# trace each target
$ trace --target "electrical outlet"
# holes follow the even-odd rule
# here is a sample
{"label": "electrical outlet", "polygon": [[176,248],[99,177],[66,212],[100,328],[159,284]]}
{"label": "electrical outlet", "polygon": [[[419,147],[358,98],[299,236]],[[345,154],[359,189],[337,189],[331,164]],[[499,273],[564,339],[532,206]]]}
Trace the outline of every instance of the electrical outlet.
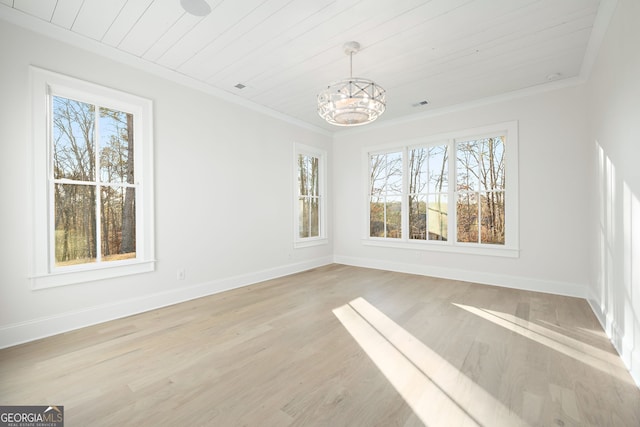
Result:
{"label": "electrical outlet", "polygon": [[177,280],[185,280],[185,269],[183,268],[179,268],[177,271]]}

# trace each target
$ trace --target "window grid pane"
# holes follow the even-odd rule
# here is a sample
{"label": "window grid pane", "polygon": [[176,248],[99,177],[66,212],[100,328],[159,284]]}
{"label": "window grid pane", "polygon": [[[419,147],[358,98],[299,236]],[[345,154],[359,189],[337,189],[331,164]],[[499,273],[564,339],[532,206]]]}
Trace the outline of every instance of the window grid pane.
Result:
{"label": "window grid pane", "polygon": [[435,240],[446,241],[448,238],[448,203],[447,205],[448,195],[439,193],[437,194],[428,195],[428,211],[427,215],[428,221],[428,234],[427,236],[429,240]]}
{"label": "window grid pane", "polygon": [[52,96],[52,134],[54,179],[66,179],[86,182],[95,180],[95,107],[89,104],[57,96]]}
{"label": "window grid pane", "polygon": [[309,237],[310,233],[309,232],[309,223],[308,219],[309,215],[309,198],[304,196],[299,198],[299,237],[304,238]]}
{"label": "window grid pane", "polygon": [[[104,186],[101,189],[101,253],[104,261],[108,261],[135,258],[136,254],[135,249],[135,207],[133,203],[135,189],[131,188]],[[128,208],[127,204],[133,205]]]}
{"label": "window grid pane", "polygon": [[133,184],[134,180],[133,119],[133,115],[115,110],[102,107],[99,110],[100,156],[100,178],[103,183],[126,183]]}
{"label": "window grid pane", "polygon": [[462,193],[458,194],[456,210],[457,230],[457,241],[460,242],[474,243],[478,242],[478,206],[476,193]]}
{"label": "window grid pane", "polygon": [[481,198],[481,243],[488,244],[505,244],[505,229],[504,212],[505,206],[504,202],[505,198],[504,191],[495,191],[491,192],[482,193]]}
{"label": "window grid pane", "polygon": [[89,185],[65,184],[55,184],[55,206],[54,210],[55,224],[55,266],[64,266],[96,262],[96,245],[95,186]]}

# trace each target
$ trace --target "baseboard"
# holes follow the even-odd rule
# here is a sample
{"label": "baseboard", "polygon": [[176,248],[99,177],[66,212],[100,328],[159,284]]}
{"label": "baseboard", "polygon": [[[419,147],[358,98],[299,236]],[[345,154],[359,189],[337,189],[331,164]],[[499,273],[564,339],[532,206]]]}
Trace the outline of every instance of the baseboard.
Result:
{"label": "baseboard", "polygon": [[586,285],[566,282],[553,281],[475,271],[447,268],[428,265],[395,262],[383,260],[343,256],[334,256],[334,262],[354,266],[385,270],[450,279],[531,291],[583,298],[586,298]]}
{"label": "baseboard", "polygon": [[640,388],[640,348],[634,348],[632,341],[632,337],[623,333],[612,315],[602,309],[598,300],[597,296],[590,292],[587,301],[603,329],[625,365],[630,373],[636,385]]}
{"label": "baseboard", "polygon": [[295,263],[222,279],[202,283],[122,301],[64,313],[56,315],[8,325],[0,327],[0,348],[5,348],[81,328],[175,304],[233,289],[292,274],[333,263],[332,257],[324,257],[311,260]]}

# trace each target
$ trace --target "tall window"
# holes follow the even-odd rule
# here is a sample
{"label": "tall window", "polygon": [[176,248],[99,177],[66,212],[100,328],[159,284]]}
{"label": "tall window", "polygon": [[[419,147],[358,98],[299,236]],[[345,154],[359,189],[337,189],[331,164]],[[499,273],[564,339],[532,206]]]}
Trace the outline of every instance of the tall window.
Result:
{"label": "tall window", "polygon": [[324,169],[325,155],[323,151],[296,143],[295,156],[296,180],[296,199],[295,241],[297,245],[303,245],[325,243],[325,196]]}
{"label": "tall window", "polygon": [[462,242],[504,245],[505,241],[505,135],[498,135],[491,137],[456,142],[457,167],[456,174],[456,185],[457,241]]}
{"label": "tall window", "polygon": [[134,133],[133,114],[59,96],[52,95],[52,129],[54,222],[55,267],[79,264],[96,263],[135,258],[136,254],[135,189],[134,174]]}
{"label": "tall window", "polygon": [[32,277],[36,288],[95,280],[153,270],[153,252],[151,102],[135,96],[35,68],[32,71],[33,83],[34,175],[34,271]]}
{"label": "tall window", "polygon": [[506,256],[517,256],[518,242],[517,193],[517,122],[503,124],[439,136],[422,143],[387,148],[367,153],[368,165],[368,200],[368,244],[401,244],[405,242],[415,248],[473,253],[493,253]]}
{"label": "tall window", "polygon": [[402,152],[388,152],[390,153],[373,154],[370,158],[370,235],[374,237],[402,238],[401,217],[402,193],[402,169],[403,159]]}
{"label": "tall window", "polygon": [[299,212],[299,238],[318,237],[320,232],[319,221],[319,212],[320,200],[318,174],[319,158],[311,155],[299,154],[298,158]]}
{"label": "tall window", "polygon": [[413,148],[409,150],[409,186],[408,191],[410,239],[429,240],[448,240],[448,145],[437,145],[427,147]]}

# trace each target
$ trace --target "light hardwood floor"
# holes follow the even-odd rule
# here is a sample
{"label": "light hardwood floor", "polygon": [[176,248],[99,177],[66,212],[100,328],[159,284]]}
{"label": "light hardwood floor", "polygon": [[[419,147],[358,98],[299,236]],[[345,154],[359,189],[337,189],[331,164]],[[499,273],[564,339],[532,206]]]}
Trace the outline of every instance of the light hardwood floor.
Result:
{"label": "light hardwood floor", "polygon": [[66,426],[348,426],[446,426],[469,425],[498,426],[640,426],[640,393],[584,300],[468,283],[337,265],[333,265],[40,340],[0,351],[0,405],[53,404],[65,405]]}

